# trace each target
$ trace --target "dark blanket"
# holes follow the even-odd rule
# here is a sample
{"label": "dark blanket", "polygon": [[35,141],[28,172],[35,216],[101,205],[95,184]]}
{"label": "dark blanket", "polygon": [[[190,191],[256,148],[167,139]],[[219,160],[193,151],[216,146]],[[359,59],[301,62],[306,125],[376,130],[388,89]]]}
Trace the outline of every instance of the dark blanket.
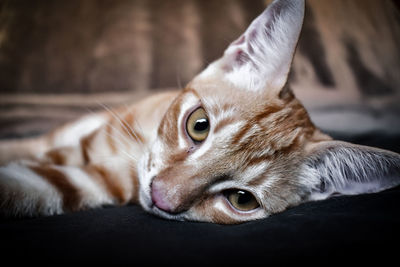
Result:
{"label": "dark blanket", "polygon": [[[50,217],[27,219],[0,219],[0,254],[3,262],[28,262],[77,263],[81,262],[94,263],[125,263],[129,264],[146,263],[162,263],[192,265],[213,263],[236,264],[261,263],[266,266],[272,263],[284,263],[322,265],[329,263],[339,264],[352,262],[356,263],[389,262],[397,259],[400,251],[400,210],[397,206],[400,202],[400,187],[379,193],[354,196],[336,197],[323,201],[307,203],[262,220],[231,226],[202,223],[167,221],[147,214],[139,206],[111,207]],[[354,141],[364,144],[370,143],[384,147],[390,146],[398,152],[399,138],[385,138],[377,136],[368,136]]]}

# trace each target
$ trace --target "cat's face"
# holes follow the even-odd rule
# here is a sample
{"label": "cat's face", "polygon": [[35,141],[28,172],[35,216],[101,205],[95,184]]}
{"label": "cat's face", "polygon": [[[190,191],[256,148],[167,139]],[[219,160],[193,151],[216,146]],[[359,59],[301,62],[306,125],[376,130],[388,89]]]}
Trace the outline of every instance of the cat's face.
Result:
{"label": "cat's face", "polygon": [[223,223],[233,223],[265,217],[269,214],[284,210],[288,206],[301,202],[302,191],[297,178],[303,151],[303,145],[308,139],[313,138],[314,128],[301,104],[289,93],[284,97],[242,90],[223,82],[200,78],[193,81],[174,101],[163,118],[158,131],[158,137],[141,166],[144,187],[148,191],[141,194],[141,201],[145,208],[159,215],[169,218],[208,221]]}
{"label": "cat's face", "polygon": [[[334,193],[352,194],[364,192],[375,192],[399,183],[390,172],[389,179],[376,181],[370,179],[389,172],[391,161],[400,166],[400,161],[397,155],[333,141],[314,127],[307,113],[286,85],[287,78],[303,20],[304,0],[277,0],[272,3],[267,10],[254,20],[245,33],[229,46],[222,57],[210,65],[187,85],[172,103],[162,119],[155,139],[138,164],[140,187],[139,199],[142,206],[148,211],[168,219],[203,221],[222,223],[235,223],[262,218],[308,200],[323,199]],[[368,171],[359,169],[369,165]]]}
{"label": "cat's face", "polygon": [[[304,1],[280,1],[274,3],[250,25],[246,32],[228,47],[223,57],[212,64],[192,81],[173,102],[163,118],[158,130],[158,134],[148,153],[139,163],[139,175],[141,183],[140,201],[144,208],[159,215],[169,218],[231,223],[245,221],[265,217],[271,213],[283,210],[288,206],[299,202],[301,198],[298,183],[293,177],[298,165],[298,155],[302,153],[303,141],[313,136],[314,128],[303,108],[289,91],[284,88],[302,23],[304,11]],[[279,46],[280,51],[271,51],[275,46]],[[283,28],[288,29],[282,34]]]}

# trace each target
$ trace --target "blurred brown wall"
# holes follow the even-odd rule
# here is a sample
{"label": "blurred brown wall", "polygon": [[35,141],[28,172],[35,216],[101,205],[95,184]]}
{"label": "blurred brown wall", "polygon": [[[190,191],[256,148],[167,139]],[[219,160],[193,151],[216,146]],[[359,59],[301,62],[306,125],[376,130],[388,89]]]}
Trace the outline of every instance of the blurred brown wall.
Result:
{"label": "blurred brown wall", "polygon": [[0,6],[0,92],[92,92],[142,90],[147,88],[176,87],[179,82],[183,84],[188,81],[209,62],[220,56],[224,49],[264,7],[263,1],[229,0],[212,1],[196,0],[151,0],[83,0],[54,1],[44,0],[2,0]]}
{"label": "blurred brown wall", "polygon": [[[236,38],[263,9],[268,1],[262,0],[111,0],[70,0],[66,1],[46,0],[0,0],[0,93],[48,93],[145,91],[150,88],[181,87],[210,62],[220,56],[227,45]],[[306,18],[292,75],[294,86],[298,91],[311,88],[324,89],[344,89],[354,96],[356,91],[375,96],[400,91],[400,51],[400,39],[399,12],[391,0],[307,0]]]}

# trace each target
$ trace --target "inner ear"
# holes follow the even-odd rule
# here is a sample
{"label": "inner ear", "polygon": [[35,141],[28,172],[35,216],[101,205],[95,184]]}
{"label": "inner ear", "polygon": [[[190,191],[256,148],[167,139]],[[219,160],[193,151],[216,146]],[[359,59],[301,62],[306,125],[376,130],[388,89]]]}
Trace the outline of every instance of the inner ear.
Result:
{"label": "inner ear", "polygon": [[376,148],[363,146],[337,141],[328,141],[326,142],[321,142],[314,146],[311,153],[308,157],[304,164],[302,173],[303,181],[310,193],[309,200],[322,199],[326,198],[334,194],[345,195],[349,195],[379,192],[396,186],[400,184],[400,155],[396,153]]}
{"label": "inner ear", "polygon": [[286,82],[302,25],[304,14],[304,0],[278,0],[270,4],[266,10],[259,16],[255,19],[244,33],[226,49],[224,55],[219,62],[222,70],[225,74],[226,79],[238,87],[244,89],[254,91],[269,89],[282,89]]}

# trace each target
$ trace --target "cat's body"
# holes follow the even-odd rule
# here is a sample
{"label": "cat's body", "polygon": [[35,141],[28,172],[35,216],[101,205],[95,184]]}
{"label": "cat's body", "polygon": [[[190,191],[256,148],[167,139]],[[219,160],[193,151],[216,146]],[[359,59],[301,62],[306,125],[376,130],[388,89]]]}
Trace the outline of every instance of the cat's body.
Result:
{"label": "cat's body", "polygon": [[400,184],[400,156],[392,152],[335,141],[315,128],[304,108],[287,86],[287,78],[302,24],[304,13],[304,1],[277,0],[253,22],[245,33],[229,46],[222,58],[211,64],[182,90],[153,96],[138,103],[103,113],[90,115],[35,140],[3,144],[1,150],[2,162],[22,158],[0,169],[0,196],[1,212],[10,215],[49,215],[109,204],[137,203],[150,212],[169,219],[206,221],[220,223],[234,223],[262,218],[306,201],[326,198],[333,194],[354,194],[380,191]]}
{"label": "cat's body", "polygon": [[[129,202],[137,202],[139,186],[136,165],[136,159],[142,157],[148,142],[155,138],[157,126],[166,110],[179,92],[170,92],[153,96],[131,106],[124,107],[117,111],[112,111],[89,115],[70,123],[41,137],[22,141],[8,142],[2,144],[2,156],[3,164],[11,159],[24,158],[26,163],[18,164],[10,164],[8,168],[4,169],[3,176],[8,172],[13,170],[21,174],[20,183],[29,185],[30,175],[24,176],[22,172],[34,170],[35,175],[39,175],[45,182],[31,188],[28,201],[39,202],[44,204],[33,211],[18,211],[22,207],[16,202],[16,206],[12,208],[7,208],[11,213],[31,215],[37,213],[47,215],[81,209],[85,207],[94,207],[105,204],[125,204]],[[30,191],[17,183],[11,192],[21,201],[25,192]],[[55,186],[54,194],[59,195],[59,199],[46,199],[47,191],[53,191]],[[74,184],[74,178],[84,183],[88,181],[86,190],[79,185]],[[83,200],[89,192],[100,196],[87,200]],[[75,172],[69,179],[70,171],[82,172],[81,174]],[[6,192],[2,191],[2,198],[7,197]],[[82,195],[77,192],[83,189]],[[72,202],[65,199],[74,199]],[[49,204],[53,201],[58,204]],[[93,185],[91,180],[95,180]]]}

